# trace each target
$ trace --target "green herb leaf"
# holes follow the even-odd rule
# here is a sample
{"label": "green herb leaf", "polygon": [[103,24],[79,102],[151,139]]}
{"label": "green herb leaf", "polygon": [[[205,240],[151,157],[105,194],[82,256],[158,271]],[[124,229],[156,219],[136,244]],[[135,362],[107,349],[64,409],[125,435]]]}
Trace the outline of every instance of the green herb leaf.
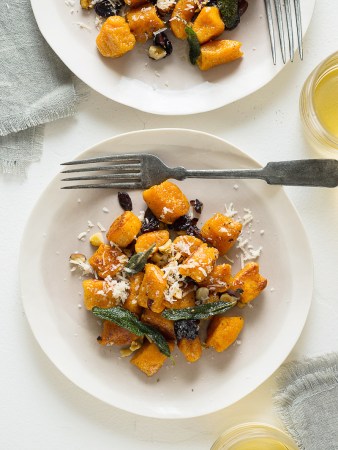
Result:
{"label": "green herb leaf", "polygon": [[157,330],[151,326],[145,324],[138,319],[134,314],[127,310],[119,306],[109,308],[104,308],[94,307],[92,311],[94,315],[104,320],[107,320],[116,324],[122,327],[139,336],[145,336],[155,344],[157,345],[160,351],[168,357],[170,357],[170,350],[167,342],[161,333]]}
{"label": "green herb leaf", "polygon": [[165,309],[161,315],[165,318],[170,320],[195,319],[206,319],[210,317],[224,312],[235,306],[237,304],[237,300],[235,298],[233,301],[225,302],[221,301],[199,305],[197,306],[179,309]]}
{"label": "green herb leaf", "polygon": [[198,40],[197,36],[195,32],[191,27],[187,26],[185,28],[186,35],[187,33],[187,38],[189,46],[189,57],[190,61],[194,66],[196,63],[196,61],[198,57],[199,57],[201,53],[200,44]]}
{"label": "green herb leaf", "polygon": [[223,21],[225,25],[226,29],[230,30],[236,27],[240,21],[239,6],[239,0],[217,0],[216,3],[221,15]]}
{"label": "green herb leaf", "polygon": [[127,264],[124,269],[127,273],[131,274],[135,274],[143,270],[144,267],[147,262],[148,258],[151,254],[152,253],[155,246],[155,244],[153,244],[150,248],[143,252],[140,252],[133,255],[129,260]]}

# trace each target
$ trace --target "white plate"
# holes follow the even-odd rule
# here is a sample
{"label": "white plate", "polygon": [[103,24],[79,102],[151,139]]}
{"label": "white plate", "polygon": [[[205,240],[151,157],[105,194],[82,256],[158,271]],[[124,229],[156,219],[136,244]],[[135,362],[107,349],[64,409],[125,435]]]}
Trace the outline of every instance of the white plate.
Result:
{"label": "white plate", "polygon": [[[78,306],[82,301],[80,274],[70,273],[68,259],[71,252],[78,251],[90,255],[93,251],[88,242],[80,242],[76,237],[88,228],[87,221],[99,222],[107,228],[116,216],[121,213],[115,191],[60,191],[60,176],[50,183],[32,212],[23,237],[20,262],[21,285],[24,308],[34,334],[44,351],[62,373],[80,387],[103,401],[122,409],[142,415],[161,418],[184,418],[202,415],[226,407],[249,393],[270,376],[286,358],[301,333],[310,305],[312,289],[312,259],[307,239],[297,213],[281,187],[269,186],[259,180],[237,181],[191,180],[178,183],[189,198],[199,198],[205,204],[201,222],[217,211],[224,212],[224,204],[232,202],[242,216],[244,208],[250,208],[255,216],[250,234],[244,233],[255,247],[264,246],[259,261],[262,274],[268,278],[268,287],[254,303],[254,307],[235,311],[245,316],[246,324],[240,337],[241,345],[235,344],[221,355],[206,349],[202,358],[194,364],[187,364],[178,351],[174,366],[169,359],[157,375],[149,379],[125,359],[121,359],[117,348],[103,348],[97,344],[96,338],[100,333],[99,324],[92,314]],[[83,153],[81,157],[119,152],[152,151],[170,165],[180,164],[192,168],[250,168],[259,166],[254,160],[221,139],[200,132],[178,129],[135,132],[115,137],[99,144]],[[131,193],[136,213],[145,208],[139,190]],[[236,260],[234,272],[240,268],[233,250],[230,254]],[[109,214],[102,211],[105,206],[110,210]]]}
{"label": "white plate", "polygon": [[[146,54],[150,44],[139,45],[131,52],[116,60],[101,57],[97,51],[95,41],[98,31],[95,27],[95,15],[93,11],[87,12],[80,9],[79,0],[75,0],[75,7],[66,6],[72,2],[60,0],[30,0],[39,27],[46,40],[62,60],[78,77],[95,90],[107,97],[118,102],[150,113],[168,115],[178,115],[198,113],[216,109],[248,95],[266,84],[284,67],[279,50],[277,66],[273,66],[263,1],[251,0],[247,11],[242,17],[241,23],[234,31],[225,33],[223,38],[239,40],[243,43],[244,58],[224,66],[220,66],[204,73],[190,64],[187,58],[187,43],[173,38],[174,51],[171,56],[160,61],[151,61]],[[307,30],[313,11],[315,0],[301,1],[303,32]],[[81,28],[79,24],[83,24],[87,28]]]}

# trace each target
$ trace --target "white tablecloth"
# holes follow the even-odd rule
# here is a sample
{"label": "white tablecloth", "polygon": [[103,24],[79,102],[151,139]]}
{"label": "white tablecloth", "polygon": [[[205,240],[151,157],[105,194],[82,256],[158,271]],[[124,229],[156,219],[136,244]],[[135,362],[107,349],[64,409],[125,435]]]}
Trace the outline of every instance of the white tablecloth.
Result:
{"label": "white tablecloth", "polygon": [[[64,377],[50,362],[34,339],[24,314],[19,292],[18,261],[20,241],[25,223],[39,195],[60,168],[59,163],[72,158],[89,146],[114,135],[134,130],[167,127],[191,128],[209,132],[227,140],[252,156],[263,164],[271,160],[309,158],[319,156],[308,145],[303,137],[298,108],[298,100],[301,88],[308,74],[324,58],[338,49],[337,19],[338,15],[338,3],[330,0],[318,0],[304,44],[304,61],[290,64],[267,86],[246,98],[216,111],[187,117],[158,117],[121,106],[91,91],[89,101],[82,104],[76,117],[55,122],[47,126],[42,160],[32,165],[25,180],[19,180],[6,176],[0,178],[1,250],[1,303],[0,326],[1,339],[0,430],[0,448],[6,450],[66,450],[103,448],[116,449],[207,449],[226,427],[244,421],[260,420],[279,425],[279,420],[272,408],[272,393],[275,387],[273,376],[251,394],[234,405],[215,414],[194,419],[165,421],[140,417],[113,408],[83,392]],[[298,342],[288,359],[316,355],[333,350],[338,351],[337,263],[338,235],[338,189],[302,188],[286,188],[297,209],[307,232],[313,252],[315,269],[314,297],[307,322]]]}

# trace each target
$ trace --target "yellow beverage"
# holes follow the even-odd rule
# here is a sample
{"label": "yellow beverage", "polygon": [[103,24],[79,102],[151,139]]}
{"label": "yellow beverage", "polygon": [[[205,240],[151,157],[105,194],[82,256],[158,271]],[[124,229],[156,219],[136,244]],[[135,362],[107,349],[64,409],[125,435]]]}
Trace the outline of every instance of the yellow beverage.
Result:
{"label": "yellow beverage", "polygon": [[337,156],[338,144],[338,52],[335,52],[318,65],[308,77],[303,86],[300,98],[300,113],[304,128],[305,136],[312,147],[317,150],[330,153],[335,157]]}
{"label": "yellow beverage", "polygon": [[225,431],[214,443],[211,448],[211,450],[297,450],[298,448],[290,436],[275,427],[267,424],[250,422],[238,425]]}
{"label": "yellow beverage", "polygon": [[238,443],[230,446],[228,450],[288,450],[291,448],[284,444],[272,438],[264,437],[260,438],[248,439]]}
{"label": "yellow beverage", "polygon": [[324,73],[317,81],[313,94],[313,98],[314,108],[318,118],[323,127],[330,133],[338,138],[338,67],[336,67]]}

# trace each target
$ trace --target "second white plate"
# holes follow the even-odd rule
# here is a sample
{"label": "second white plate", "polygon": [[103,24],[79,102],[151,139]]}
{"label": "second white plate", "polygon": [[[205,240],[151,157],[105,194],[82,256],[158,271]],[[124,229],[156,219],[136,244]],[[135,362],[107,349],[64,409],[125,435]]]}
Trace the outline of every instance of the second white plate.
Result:
{"label": "second white plate", "polygon": [[[115,101],[149,113],[165,115],[179,115],[199,113],[216,109],[248,95],[268,83],[284,66],[279,53],[277,65],[273,66],[264,6],[264,2],[255,0],[249,2],[249,6],[236,30],[222,34],[222,39],[234,39],[242,42],[244,57],[240,60],[203,72],[189,63],[187,42],[173,38],[174,51],[170,56],[160,61],[149,60],[147,50],[150,44],[138,45],[129,53],[116,60],[101,57],[96,48],[95,40],[98,32],[95,26],[95,13],[81,10],[79,0],[71,1],[45,0],[30,0],[39,27],[46,40],[67,66],[82,80],[96,91]],[[313,11],[315,0],[301,1],[303,33],[307,30]]]}
{"label": "second white plate", "polygon": [[[236,312],[245,316],[246,324],[238,342],[221,354],[206,349],[200,360],[191,365],[177,351],[174,366],[169,359],[156,377],[148,378],[125,359],[119,357],[118,348],[103,348],[95,342],[101,328],[93,315],[82,307],[82,289],[78,274],[70,273],[68,256],[76,250],[89,256],[93,251],[88,241],[81,242],[76,237],[88,228],[88,220],[94,222],[96,231],[98,221],[108,229],[110,224],[121,212],[115,190],[77,191],[62,191],[59,176],[50,183],[32,212],[23,237],[20,262],[21,285],[24,309],[34,334],[42,348],[60,371],[78,386],[103,401],[122,409],[142,415],[161,418],[184,418],[202,415],[221,409],[240,399],[257,387],[273,373],[285,359],[299,337],[307,316],[312,294],[312,259],[307,239],[297,213],[281,187],[271,186],[260,180],[188,180],[178,183],[189,199],[199,198],[204,204],[202,223],[216,211],[225,212],[225,204],[233,203],[239,215],[243,215],[248,207],[253,213],[252,225],[245,228],[243,233],[254,248],[263,247],[259,260],[261,272],[268,279],[268,287],[252,306]],[[183,165],[188,168],[249,168],[258,167],[257,163],[239,150],[220,139],[204,133],[180,129],[135,132],[115,137],[99,144],[83,153],[81,157],[110,154],[116,152],[154,152],[170,165]],[[145,208],[140,190],[131,193],[135,214]],[[241,267],[234,248],[228,255],[234,259],[234,273]]]}

